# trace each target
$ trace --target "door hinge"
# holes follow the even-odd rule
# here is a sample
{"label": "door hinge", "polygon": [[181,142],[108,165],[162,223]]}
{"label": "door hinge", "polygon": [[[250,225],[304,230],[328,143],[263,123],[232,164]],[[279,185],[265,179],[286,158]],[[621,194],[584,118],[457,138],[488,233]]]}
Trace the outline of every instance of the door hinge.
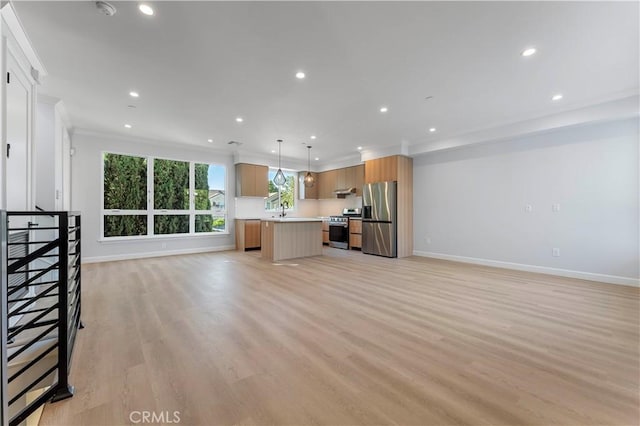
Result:
{"label": "door hinge", "polygon": [[11,147],[10,143],[7,143],[7,147],[6,156],[8,159],[10,156],[10,147]]}
{"label": "door hinge", "polygon": [[7,72],[7,81],[6,79],[7,84],[10,84],[10,74],[11,76],[10,72]]}

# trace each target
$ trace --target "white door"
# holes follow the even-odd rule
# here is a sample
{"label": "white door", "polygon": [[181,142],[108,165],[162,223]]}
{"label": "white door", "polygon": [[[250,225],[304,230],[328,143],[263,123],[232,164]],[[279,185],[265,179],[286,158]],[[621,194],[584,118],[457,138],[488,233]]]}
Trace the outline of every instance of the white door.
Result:
{"label": "white door", "polygon": [[[32,209],[31,202],[31,122],[32,94],[33,86],[10,53],[7,58],[6,106],[7,110],[6,125],[6,140],[7,144],[6,161],[6,180],[7,196],[6,207],[8,211],[26,211]],[[12,223],[10,227],[15,227],[16,223]],[[26,218],[25,222],[30,219]]]}

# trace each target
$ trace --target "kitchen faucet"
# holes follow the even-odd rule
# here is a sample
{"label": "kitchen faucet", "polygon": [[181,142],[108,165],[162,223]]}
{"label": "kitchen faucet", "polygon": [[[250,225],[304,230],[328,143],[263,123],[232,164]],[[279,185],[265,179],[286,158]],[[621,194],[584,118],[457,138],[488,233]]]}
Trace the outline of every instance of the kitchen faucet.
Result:
{"label": "kitchen faucet", "polygon": [[288,207],[289,209],[289,205],[288,201],[283,201],[281,204],[282,209],[282,213],[278,216],[283,217],[287,216],[286,215],[285,210],[285,204],[287,209]]}

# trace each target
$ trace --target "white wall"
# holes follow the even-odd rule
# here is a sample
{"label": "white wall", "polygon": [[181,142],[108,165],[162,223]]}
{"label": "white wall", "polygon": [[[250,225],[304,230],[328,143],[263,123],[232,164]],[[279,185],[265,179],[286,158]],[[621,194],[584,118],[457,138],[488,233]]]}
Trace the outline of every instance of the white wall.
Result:
{"label": "white wall", "polygon": [[[171,146],[90,134],[77,133],[72,136],[72,145],[76,152],[72,159],[72,209],[82,211],[82,253],[84,261],[114,260],[171,254],[231,249],[235,248],[233,223],[234,211],[233,195],[235,191],[235,183],[233,162],[230,154],[216,152],[183,146]],[[224,164],[227,168],[227,193],[232,195],[227,198],[228,235],[165,237],[149,239],[100,242],[101,172],[102,151],[109,151],[139,155],[149,155],[187,161],[198,161]]]}
{"label": "white wall", "polygon": [[[637,285],[640,272],[639,231],[639,126],[637,118],[568,128],[547,133],[414,157],[414,233],[416,254],[475,262],[633,285]],[[552,257],[552,248],[560,248],[560,257]],[[552,212],[552,204],[560,204],[560,212]],[[532,205],[532,212],[526,212],[526,204]]]}
{"label": "white wall", "polygon": [[35,154],[36,206],[44,209],[50,211],[56,210],[55,191],[55,161],[57,153],[55,151],[55,118],[54,105],[49,103],[38,102],[36,113]]}

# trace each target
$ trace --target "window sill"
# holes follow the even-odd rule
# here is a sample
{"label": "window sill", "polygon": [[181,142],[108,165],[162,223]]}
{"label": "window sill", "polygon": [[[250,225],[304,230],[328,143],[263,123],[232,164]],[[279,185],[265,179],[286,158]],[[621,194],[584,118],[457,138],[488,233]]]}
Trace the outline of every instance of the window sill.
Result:
{"label": "window sill", "polygon": [[134,242],[165,240],[190,239],[194,238],[217,237],[228,236],[231,234],[227,231],[223,232],[218,232],[190,234],[182,234],[142,236],[114,237],[104,237],[98,238],[97,242],[102,243],[111,243]]}

